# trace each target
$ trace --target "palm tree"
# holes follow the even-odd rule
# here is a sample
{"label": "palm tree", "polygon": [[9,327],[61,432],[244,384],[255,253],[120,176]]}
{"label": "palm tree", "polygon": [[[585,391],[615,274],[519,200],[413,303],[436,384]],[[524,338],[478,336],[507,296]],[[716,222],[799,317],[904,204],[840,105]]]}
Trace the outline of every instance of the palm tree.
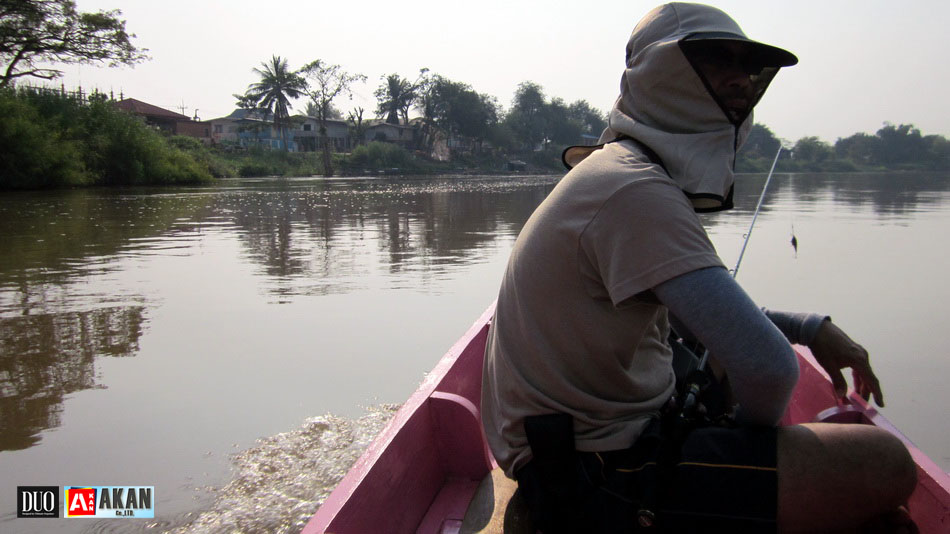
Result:
{"label": "palm tree", "polygon": [[386,123],[395,124],[399,124],[399,118],[400,112],[408,101],[414,100],[414,96],[410,82],[406,79],[401,77],[397,74],[390,74],[385,78],[385,83],[380,85],[374,93],[378,101],[377,114],[381,117],[386,116]]}
{"label": "palm tree", "polygon": [[419,98],[420,94],[428,80],[427,75],[428,69],[424,68],[420,70],[419,76],[414,83],[396,74],[390,74],[385,79],[385,83],[381,84],[374,93],[378,101],[377,112],[378,117],[386,116],[386,122],[392,124],[399,124],[401,116],[404,123],[408,123],[408,111]]}
{"label": "palm tree", "polygon": [[291,106],[290,100],[303,96],[307,85],[305,80],[295,72],[289,70],[287,60],[275,55],[267,62],[261,62],[262,69],[254,68],[253,71],[260,76],[260,81],[250,84],[245,94],[246,99],[254,103],[258,108],[265,109],[273,115],[274,126],[277,128],[285,150],[289,150],[286,137],[286,131],[290,124],[289,110]]}

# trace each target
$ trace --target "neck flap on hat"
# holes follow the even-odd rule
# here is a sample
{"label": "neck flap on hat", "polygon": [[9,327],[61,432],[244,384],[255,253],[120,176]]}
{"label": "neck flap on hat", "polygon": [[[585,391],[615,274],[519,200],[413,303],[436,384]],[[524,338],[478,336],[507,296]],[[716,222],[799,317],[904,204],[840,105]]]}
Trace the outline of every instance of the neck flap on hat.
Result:
{"label": "neck flap on hat", "polygon": [[[692,202],[695,210],[701,212],[731,209],[736,154],[751,130],[752,112],[737,118],[729,114],[704,78],[692,65],[684,52],[683,42],[692,35],[713,33],[731,35],[744,40],[746,35],[731,18],[720,10],[705,5],[674,3],[656,8],[644,17],[634,30],[627,45],[627,64],[621,80],[621,92],[608,116],[608,127],[601,136],[599,143],[607,143],[626,137],[633,138],[653,150],[663,162],[664,168]],[[759,100],[778,69],[770,67],[750,78],[754,93],[752,107]],[[590,153],[594,146],[570,156],[567,150],[563,160],[571,167]]]}

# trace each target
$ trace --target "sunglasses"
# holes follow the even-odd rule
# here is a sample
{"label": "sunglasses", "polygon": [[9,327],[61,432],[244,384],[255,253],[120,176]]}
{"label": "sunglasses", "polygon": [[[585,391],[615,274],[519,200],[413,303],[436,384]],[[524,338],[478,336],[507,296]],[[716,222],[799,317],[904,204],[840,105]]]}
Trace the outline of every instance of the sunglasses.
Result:
{"label": "sunglasses", "polygon": [[721,70],[737,68],[749,75],[759,75],[766,66],[759,55],[750,50],[738,48],[734,45],[705,41],[685,41],[681,43],[684,52],[692,63],[701,65],[706,68]]}

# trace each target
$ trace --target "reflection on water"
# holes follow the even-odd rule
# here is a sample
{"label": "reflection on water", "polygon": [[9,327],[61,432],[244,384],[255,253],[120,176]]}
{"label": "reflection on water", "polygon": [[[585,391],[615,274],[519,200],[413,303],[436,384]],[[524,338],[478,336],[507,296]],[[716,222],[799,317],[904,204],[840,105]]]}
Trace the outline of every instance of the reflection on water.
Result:
{"label": "reflection on water", "polygon": [[63,397],[76,391],[96,387],[95,357],[104,355],[120,357],[133,355],[137,350],[144,320],[142,307],[128,307],[43,315],[0,318],[0,451],[23,449],[39,443],[38,432],[61,425]]}
{"label": "reflection on water", "polygon": [[233,221],[250,260],[263,266],[272,283],[267,289],[279,295],[321,295],[351,291],[362,286],[362,277],[381,267],[389,274],[413,273],[427,277],[436,277],[448,271],[452,265],[464,264],[477,255],[480,247],[493,241],[500,235],[516,233],[530,212],[550,190],[552,179],[510,181],[504,186],[485,180],[456,180],[400,182],[390,180],[333,182],[310,189],[250,192],[243,191],[224,195],[217,199],[216,210],[233,213]]}
{"label": "reflection on water", "polygon": [[[247,262],[257,265],[268,279],[267,289],[277,295],[313,295],[341,293],[360,287],[360,275],[382,264],[390,274],[409,272],[434,276],[446,272],[445,265],[465,263],[478,254],[478,249],[504,235],[516,235],[525,219],[555,183],[556,177],[504,179],[350,180],[284,180],[251,184],[235,181],[232,187],[175,193],[83,191],[8,195],[0,200],[0,298],[0,315],[29,314],[35,309],[58,308],[75,300],[78,308],[132,297],[115,293],[119,286],[93,295],[70,287],[93,276],[122,268],[117,259],[155,255],[193,254],[191,246],[209,232],[223,231],[239,237]],[[902,175],[852,174],[843,179],[830,175],[778,175],[766,197],[764,213],[775,209],[774,199],[783,195],[795,199],[804,213],[833,203],[837,209],[870,207],[879,220],[901,220],[940,204],[947,189],[946,177],[938,174],[910,173]],[[739,175],[735,213],[749,212],[754,206],[762,183],[761,175]],[[707,218],[710,226],[724,223],[720,217]]]}
{"label": "reflection on water", "polygon": [[[74,191],[0,194],[0,479],[27,484],[131,483],[156,486],[160,498],[158,528],[179,528],[201,503],[217,500],[196,522],[196,529],[266,531],[273,525],[296,525],[319,500],[303,500],[261,523],[243,522],[280,495],[327,491],[373,432],[340,443],[348,419],[323,418],[287,434],[300,421],[327,411],[358,418],[362,405],[403,401],[442,353],[493,298],[513,240],[534,208],[555,187],[558,177],[511,177],[231,180],[212,188]],[[945,174],[775,175],[739,279],[755,298],[772,307],[823,311],[854,325],[878,354],[914,354],[912,359],[876,359],[895,407],[888,412],[902,428],[930,443],[947,443],[945,425],[914,425],[914,414],[927,413],[913,395],[945,372],[942,360],[928,360],[934,336],[913,334],[946,314],[944,290],[912,282],[944,275],[948,260],[932,246],[934,236],[950,223],[950,182]],[[764,175],[739,176],[735,211],[703,218],[725,262],[734,259],[764,181]],[[227,485],[228,454],[273,435],[235,458],[236,479]],[[353,427],[374,429],[385,420],[377,409]],[[900,287],[883,284],[889,268],[908,273]],[[77,526],[56,520],[43,523],[43,531],[72,532]],[[322,472],[300,487],[288,475],[315,470]],[[801,257],[794,257],[788,243],[793,225],[800,241]],[[930,449],[937,462],[950,467],[950,449]],[[69,450],[88,456],[81,466],[62,460]],[[11,492],[0,492],[0,510],[12,510]],[[96,525],[95,530],[129,530],[118,521]],[[332,458],[322,463],[296,463],[295,456]],[[904,333],[901,347],[891,346],[894,328]],[[15,529],[34,533],[40,527],[28,522]],[[122,422],[102,425],[103,412]],[[224,487],[208,496],[195,488]],[[927,399],[943,407],[950,399]],[[0,512],[0,524],[15,520]],[[925,316],[908,319],[910,309]]]}

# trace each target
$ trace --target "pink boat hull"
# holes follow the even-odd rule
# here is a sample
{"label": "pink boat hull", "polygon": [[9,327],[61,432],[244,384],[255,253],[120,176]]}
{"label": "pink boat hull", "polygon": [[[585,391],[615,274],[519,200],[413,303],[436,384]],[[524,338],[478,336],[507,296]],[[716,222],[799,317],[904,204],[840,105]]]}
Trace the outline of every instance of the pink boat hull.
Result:
{"label": "pink boat hull", "polygon": [[[385,532],[389,533],[446,534],[458,532],[464,513],[479,483],[496,465],[487,447],[479,417],[481,371],[488,328],[494,309],[492,305],[441,360],[354,465],[302,531],[306,534],[329,533],[340,534]],[[814,421],[873,424],[890,431],[905,442],[918,466],[918,486],[910,500],[911,512],[922,533],[950,533],[950,477],[873,408],[857,395],[851,394],[848,404],[838,404],[827,377],[804,347],[796,347],[801,367],[801,378],[782,424],[792,424]]]}

